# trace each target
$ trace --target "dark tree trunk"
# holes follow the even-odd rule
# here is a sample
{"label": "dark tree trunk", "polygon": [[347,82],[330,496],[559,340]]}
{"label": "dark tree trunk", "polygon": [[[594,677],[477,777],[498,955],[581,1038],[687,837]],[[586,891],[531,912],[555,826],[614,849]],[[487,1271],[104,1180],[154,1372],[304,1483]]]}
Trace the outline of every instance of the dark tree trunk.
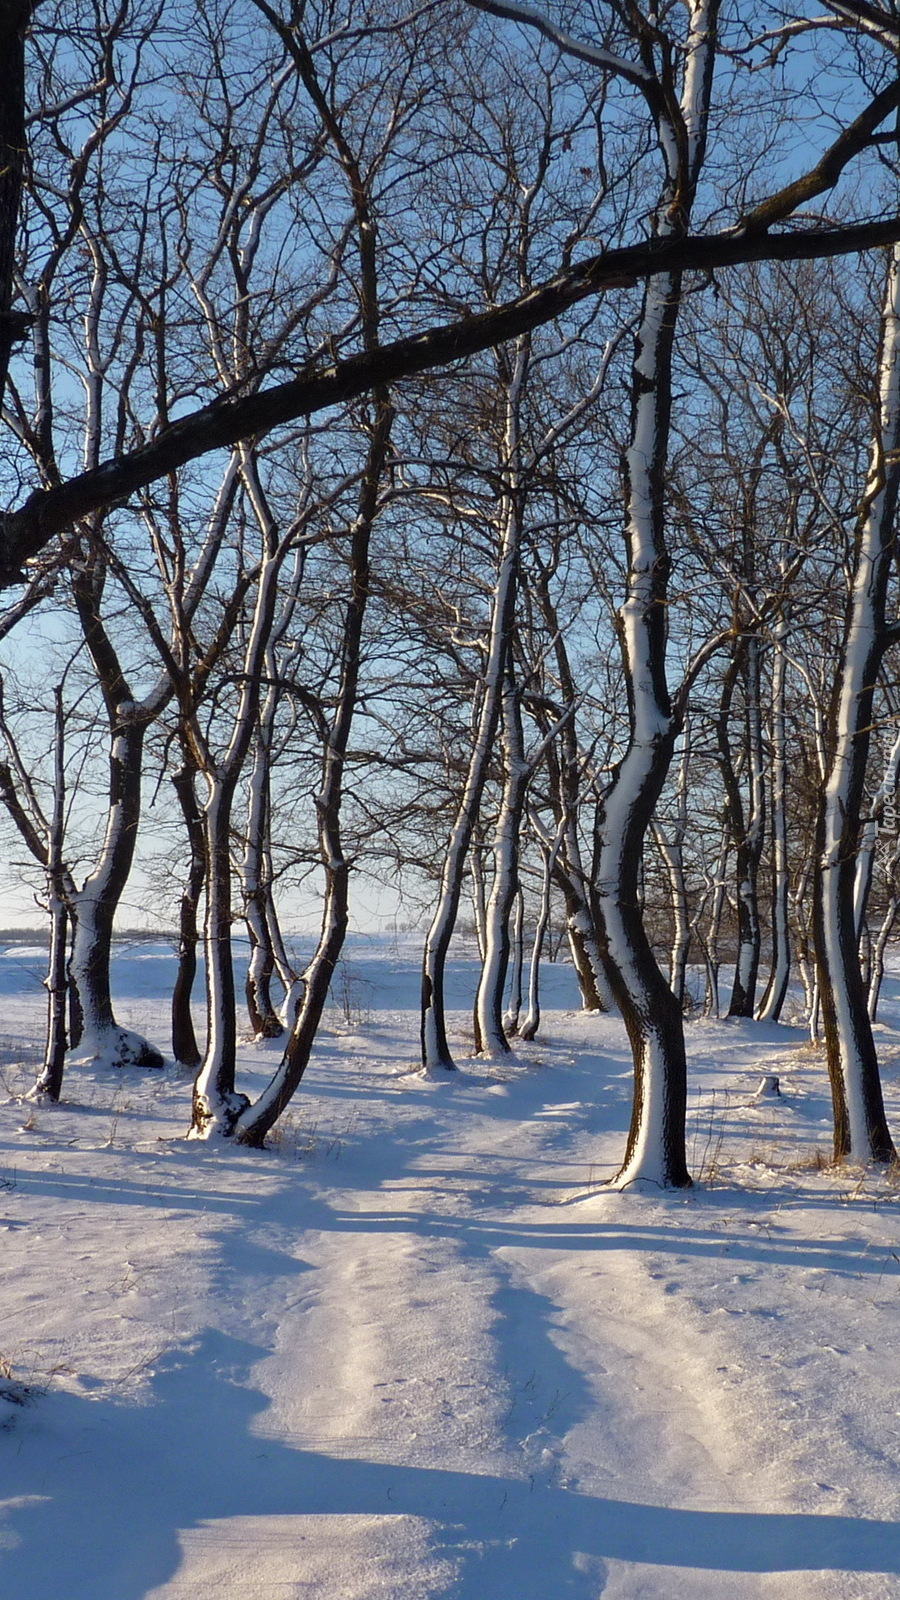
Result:
{"label": "dark tree trunk", "polygon": [[63,1081],[67,1039],[66,1019],[69,988],[67,972],[67,945],[68,917],[66,907],[66,891],[70,888],[63,857],[65,818],[65,766],[64,759],[65,721],[62,688],[58,685],[55,690],[54,800],[47,847],[47,872],[50,919],[50,941],[46,985],[48,997],[44,1062],[32,1092],[36,1098],[46,1097],[55,1102],[59,1101]]}
{"label": "dark tree trunk", "polygon": [[29,319],[12,311],[16,243],[26,148],[25,103],[25,36],[32,9],[31,0],[5,0],[0,9],[0,403],[3,399],[12,347],[25,336]]}
{"label": "dark tree trunk", "polygon": [[[716,724],[719,759],[726,795],[726,822],[734,849],[738,922],[735,970],[728,1016],[750,1018],[754,1015],[762,943],[758,888],[763,839],[763,820],[760,781],[761,767],[758,734],[759,723],[757,639],[743,635],[738,640],[724,680]],[[733,693],[739,679],[743,681],[744,766],[748,775],[748,799],[745,805],[731,747]]]}
{"label": "dark tree trunk", "polygon": [[186,761],[172,779],[184,821],[189,845],[189,865],[187,878],[180,898],[178,962],[171,1007],[172,1042],[174,1060],[193,1070],[200,1064],[201,1054],[196,1037],[191,1008],[191,1001],[197,966],[197,948],[199,936],[198,908],[205,878],[205,855],[203,837],[203,822],[195,791],[196,767],[192,762]]}

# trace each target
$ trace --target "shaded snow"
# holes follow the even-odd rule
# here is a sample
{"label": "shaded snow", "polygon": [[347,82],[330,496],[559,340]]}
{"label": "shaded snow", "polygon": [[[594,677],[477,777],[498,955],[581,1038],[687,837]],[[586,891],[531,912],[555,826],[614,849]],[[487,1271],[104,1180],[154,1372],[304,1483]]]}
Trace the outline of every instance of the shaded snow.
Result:
{"label": "shaded snow", "polygon": [[[30,1108],[14,1097],[29,1084],[41,1004],[24,957],[1,956],[0,1222],[6,1257],[0,1351],[29,1403],[0,1402],[0,1593],[22,1600],[276,1600],[366,1600],[375,1595],[417,1600],[747,1600],[752,1597],[864,1600],[900,1595],[900,1409],[894,1399],[900,1339],[900,1196],[883,1177],[819,1169],[830,1136],[823,1066],[798,1029],[733,1021],[690,1025],[690,1156],[705,1181],[689,1194],[599,1190],[620,1164],[630,1104],[630,1067],[619,1022],[576,1014],[571,969],[548,969],[544,1035],[501,1068],[464,1060],[464,1033],[476,968],[458,960],[449,975],[459,1079],[432,1085],[417,1078],[416,954],[357,943],[308,1077],[269,1152],[185,1144],[190,1084],[180,1072],[72,1070],[61,1108]],[[171,952],[143,947],[117,959],[116,1002],[126,1023],[164,1039]],[[895,1128],[898,1116],[900,984],[888,982],[880,1037]],[[267,1081],[278,1046],[244,1046],[242,1087]],[[763,1071],[780,1075],[782,1096],[754,1098]]]}

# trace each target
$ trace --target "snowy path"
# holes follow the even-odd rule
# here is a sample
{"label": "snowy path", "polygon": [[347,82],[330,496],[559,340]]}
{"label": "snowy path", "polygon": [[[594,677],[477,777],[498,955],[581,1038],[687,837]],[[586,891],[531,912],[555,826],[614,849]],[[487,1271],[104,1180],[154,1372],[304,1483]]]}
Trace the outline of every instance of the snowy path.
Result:
{"label": "snowy path", "polygon": [[[0,1592],[12,1600],[282,1600],[366,1600],[375,1594],[425,1600],[703,1600],[759,1597],[867,1600],[900,1595],[900,1420],[894,1398],[900,1330],[900,1233],[894,1191],[816,1171],[808,1152],[823,1137],[821,1068],[786,1030],[696,1025],[692,1059],[702,1097],[695,1119],[695,1164],[718,1168],[713,1184],[683,1196],[596,1193],[621,1153],[629,1097],[624,1047],[617,1024],[556,1014],[524,1066],[471,1073],[437,1088],[403,1074],[412,1052],[410,1011],[378,1011],[360,1033],[327,1040],[292,1126],[271,1154],[202,1150],[174,1139],[185,1120],[185,1084],[176,1077],[73,1078],[68,1091],[81,1106],[38,1112],[26,1133],[20,1104],[0,1108],[0,1218],[7,1258],[0,1346],[19,1376],[49,1385],[27,1408],[10,1407],[0,1442]],[[748,1105],[754,1070],[774,1058],[790,1091],[776,1108]],[[29,1004],[6,1000],[6,1030],[25,1029]]]}

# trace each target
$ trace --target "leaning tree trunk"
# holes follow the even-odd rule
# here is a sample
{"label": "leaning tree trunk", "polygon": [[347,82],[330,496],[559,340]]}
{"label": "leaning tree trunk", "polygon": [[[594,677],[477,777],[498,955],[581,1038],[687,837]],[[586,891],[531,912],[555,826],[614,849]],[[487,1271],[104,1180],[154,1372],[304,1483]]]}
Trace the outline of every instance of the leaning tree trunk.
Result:
{"label": "leaning tree trunk", "polygon": [[752,1018],[754,1014],[762,943],[762,933],[759,903],[759,877],[765,838],[765,766],[762,743],[761,698],[761,642],[756,632],[748,637],[743,667],[745,739],[748,795],[745,833],[738,851],[738,878],[739,953],[729,1014]]}
{"label": "leaning tree trunk", "polygon": [[[273,894],[269,892],[266,899],[265,910],[269,944],[273,954],[279,981],[284,991],[284,998],[281,1006],[280,1019],[288,1033],[293,1026],[303,999],[304,987],[302,976],[298,973],[286,948]],[[266,870],[267,881],[271,888],[273,881],[271,862],[267,861]]]}
{"label": "leaning tree trunk", "polygon": [[730,848],[729,828],[724,824],[713,876],[709,886],[709,913],[706,931],[701,926],[702,911],[698,911],[694,921],[694,930],[703,951],[706,974],[706,990],[704,1004],[704,1016],[718,1018],[720,1014],[720,979],[721,963],[720,948],[721,930],[726,898],[726,873]]}
{"label": "leaning tree trunk", "polygon": [[469,869],[474,931],[479,960],[484,962],[486,950],[486,917],[487,913],[481,841],[473,840],[470,845],[469,856]]}
{"label": "leaning tree trunk", "polygon": [[844,633],[826,731],[827,768],[818,808],[813,906],[814,941],[834,1116],[834,1160],[891,1160],[895,1152],[886,1121],[876,1053],[860,965],[855,906],[856,871],[874,692],[888,638],[885,615],[887,586],[894,547],[900,449],[900,246],[893,246],[882,321],[879,366],[879,410],[870,456],[869,472],[856,528],[852,584],[846,608]]}

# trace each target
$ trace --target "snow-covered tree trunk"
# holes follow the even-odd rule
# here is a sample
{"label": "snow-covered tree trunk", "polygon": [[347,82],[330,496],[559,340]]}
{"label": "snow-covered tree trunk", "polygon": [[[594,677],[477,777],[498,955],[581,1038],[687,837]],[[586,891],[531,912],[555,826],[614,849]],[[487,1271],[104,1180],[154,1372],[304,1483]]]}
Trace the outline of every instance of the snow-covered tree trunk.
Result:
{"label": "snow-covered tree trunk", "polygon": [[70,1057],[74,1060],[94,1060],[115,1066],[162,1067],[164,1057],[140,1034],[119,1026],[114,1016],[110,984],[110,961],[114,919],[132,867],[140,817],[144,736],[153,713],[134,699],[100,612],[106,569],[100,552],[91,549],[77,564],[72,578],[75,606],[105,704],[110,726],[108,808],[104,838],[95,866],[74,895],[68,908],[74,924],[68,977],[75,990],[77,1027],[71,1039]]}
{"label": "snow-covered tree trunk", "polygon": [[[230,1137],[238,1113],[248,1104],[246,1097],[235,1092],[236,1054],[235,988],[231,936],[232,910],[231,826],[235,791],[250,746],[256,722],[260,680],[271,635],[277,595],[278,578],[291,540],[290,534],[278,536],[260,488],[252,452],[246,450],[243,465],[247,489],[259,520],[263,546],[253,618],[245,650],[240,692],[227,749],[219,761],[204,746],[201,765],[208,795],[202,809],[206,876],[206,910],[204,928],[207,1004],[207,1046],[194,1083],[191,1137]],[[193,730],[198,749],[204,745]]]}
{"label": "snow-covered tree trunk", "polygon": [[[665,538],[664,478],[668,451],[673,340],[681,296],[681,279],[677,273],[660,272],[646,281],[632,365],[630,439],[624,459],[627,568],[626,597],[617,618],[629,699],[630,739],[606,796],[595,898],[602,917],[609,980],[626,1025],[634,1056],[635,1084],[631,1124],[619,1184],[646,1178],[665,1187],[689,1184],[685,1152],[686,1065],[681,1009],[658,967],[643,924],[639,888],[644,839],[665,780],[681,720],[671,701],[666,676],[669,555]],[[716,46],[717,0],[688,0],[686,36],[676,42],[648,31],[645,19],[633,22],[639,58],[633,63],[598,50],[598,60],[633,83],[648,99],[666,177],[653,219],[658,237],[678,236],[686,232],[704,154]],[[534,23],[536,14],[523,7],[522,19]],[[679,62],[680,91],[672,67]]]}
{"label": "snow-covered tree trunk", "polygon": [[[388,390],[381,386],[374,389],[366,423],[368,443],[349,543],[349,590],[341,639],[340,678],[336,701],[324,741],[321,787],[316,797],[318,843],[325,881],[323,916],[317,948],[301,979],[302,989],[282,1061],[265,1090],[237,1119],[234,1132],[240,1142],[258,1147],[296,1091],[306,1069],[348,925],[350,863],[344,854],[341,831],[341,810],[348,745],[357,703],[364,623],[370,584],[370,543],[389,453],[393,411]],[[358,288],[365,344],[370,351],[378,346],[380,318],[377,271],[377,231],[365,179],[341,124],[316,75],[315,63],[297,30],[279,29],[291,52],[300,77],[322,119],[349,187],[356,224],[360,274]]]}
{"label": "snow-covered tree trunk", "polygon": [[619,1183],[647,1179],[664,1187],[690,1184],[685,1155],[686,1067],[681,1009],[658,966],[644,926],[639,889],[644,837],[665,781],[679,729],[666,682],[667,586],[669,563],[663,532],[663,476],[667,450],[671,384],[671,350],[680,296],[680,281],[661,274],[648,282],[636,343],[632,383],[632,431],[626,461],[628,592],[618,618],[632,721],[629,746],[616,771],[605,802],[596,888],[606,939],[610,983],[625,1022],[634,1058],[635,1082],[631,1124]]}
{"label": "snow-covered tree trunk", "polygon": [[163,1055],[142,1036],[116,1023],[110,989],[110,962],[114,918],[132,866],[140,813],[144,720],[136,720],[134,702],[122,702],[116,709],[111,733],[109,803],[105,835],[96,866],[77,891],[69,908],[75,921],[68,975],[77,992],[80,1033],[72,1042],[69,1056],[76,1061],[93,1060],[107,1065],[158,1068],[163,1065]]}
{"label": "snow-covered tree trunk", "polygon": [[474,1008],[474,1038],[476,1053],[488,1056],[508,1054],[509,1048],[503,1024],[503,1000],[510,953],[510,921],[518,886],[518,869],[521,826],[531,768],[525,758],[519,698],[515,683],[508,673],[503,693],[502,716],[505,777],[493,848],[493,880],[485,917],[485,952]]}
{"label": "snow-covered tree trunk", "polygon": [[472,841],[469,853],[469,869],[474,930],[479,959],[484,962],[486,951],[486,917],[487,913],[482,848],[480,841]]}
{"label": "snow-covered tree trunk", "polygon": [[885,968],[885,958],[887,946],[896,920],[900,899],[893,885],[894,878],[900,859],[900,841],[895,841],[888,865],[888,871],[892,886],[873,947],[867,1003],[870,1020],[874,1023],[877,1018],[878,1006]]}
{"label": "snow-covered tree trunk", "polygon": [[277,1038],[284,1032],[284,1026],[273,1005],[270,987],[276,964],[265,907],[271,890],[265,876],[266,838],[268,829],[271,744],[271,732],[275,700],[274,690],[270,689],[259,715],[254,754],[250,775],[246,843],[241,869],[244,912],[251,948],[244,994],[255,1039]]}
{"label": "snow-covered tree trunk", "polygon": [[566,933],[581,997],[582,1009],[590,1014],[614,1010],[616,1003],[604,968],[598,931],[598,917],[594,907],[592,890],[581,862],[581,851],[574,817],[566,820],[562,849],[552,855],[552,878],[563,895],[566,911]]}
{"label": "snow-covered tree trunk", "polygon": [[498,562],[487,652],[476,731],[454,823],[446,847],[438,901],[426,938],[423,955],[421,1003],[421,1047],[423,1072],[429,1077],[456,1070],[446,1036],[444,993],[445,966],[457,914],[467,853],[477,818],[500,717],[504,681],[515,603],[520,546],[522,509],[518,483],[519,405],[528,367],[529,340],[518,340],[508,387],[505,438],[505,479],[503,488]]}
{"label": "snow-covered tree trunk", "polygon": [[526,1016],[520,1029],[520,1038],[527,1043],[535,1038],[540,1024],[540,965],[546,933],[550,917],[551,866],[553,853],[543,842],[541,846],[542,868],[542,882],[541,897],[530,962]]}
{"label": "snow-covered tree trunk", "polygon": [[773,629],[773,652],[771,694],[770,808],[772,847],[772,962],[769,977],[758,1012],[759,1020],[778,1021],[784,1004],[790,976],[789,885],[786,796],[786,742],[785,709],[786,667],[784,644],[789,626],[783,606]]}
{"label": "snow-covered tree trunk", "polygon": [[847,602],[844,634],[826,730],[827,769],[818,809],[813,903],[814,943],[834,1115],[834,1159],[887,1161],[895,1154],[884,1111],[876,1053],[860,966],[854,899],[861,813],[871,735],[873,696],[888,638],[885,615],[887,584],[893,555],[900,455],[900,246],[891,252],[882,322],[879,358],[879,403],[866,484],[857,521],[851,590]]}
{"label": "snow-covered tree trunk", "polygon": [[520,884],[516,894],[512,918],[509,989],[507,1005],[503,1018],[503,1026],[507,1037],[518,1032],[523,1000],[524,928],[524,895]]}
{"label": "snow-covered tree trunk", "polygon": [[203,811],[206,894],[204,929],[207,1032],[206,1048],[194,1083],[192,1134],[199,1137],[229,1136],[238,1113],[247,1105],[247,1098],[235,1092],[236,1056],[236,1017],[232,938],[231,847],[231,813],[236,772],[223,782],[221,775],[205,774],[209,792]]}
{"label": "snow-covered tree trunk", "polygon": [[197,948],[199,936],[198,909],[205,877],[205,856],[202,819],[195,792],[196,768],[192,761],[186,760],[172,778],[185,826],[189,853],[188,872],[179,902],[179,938],[176,975],[171,1006],[172,1047],[174,1059],[186,1067],[196,1069],[201,1059],[191,1011],[191,1000],[197,965]]}
{"label": "snow-covered tree trunk", "polygon": [[691,751],[690,724],[686,718],[676,786],[674,825],[668,835],[659,824],[653,824],[654,836],[669,878],[673,930],[669,969],[669,985],[679,1004],[684,1008],[687,964],[692,934],[684,866],[684,846],[688,824],[688,780]]}
{"label": "snow-covered tree trunk", "polygon": [[[286,948],[272,893],[266,899],[265,909],[269,942],[275,961],[275,968],[285,996],[279,1012],[284,1028],[289,1032],[295,1022],[303,997],[304,987],[302,977],[296,970]],[[267,866],[267,881],[271,886],[272,880],[271,866]]]}

